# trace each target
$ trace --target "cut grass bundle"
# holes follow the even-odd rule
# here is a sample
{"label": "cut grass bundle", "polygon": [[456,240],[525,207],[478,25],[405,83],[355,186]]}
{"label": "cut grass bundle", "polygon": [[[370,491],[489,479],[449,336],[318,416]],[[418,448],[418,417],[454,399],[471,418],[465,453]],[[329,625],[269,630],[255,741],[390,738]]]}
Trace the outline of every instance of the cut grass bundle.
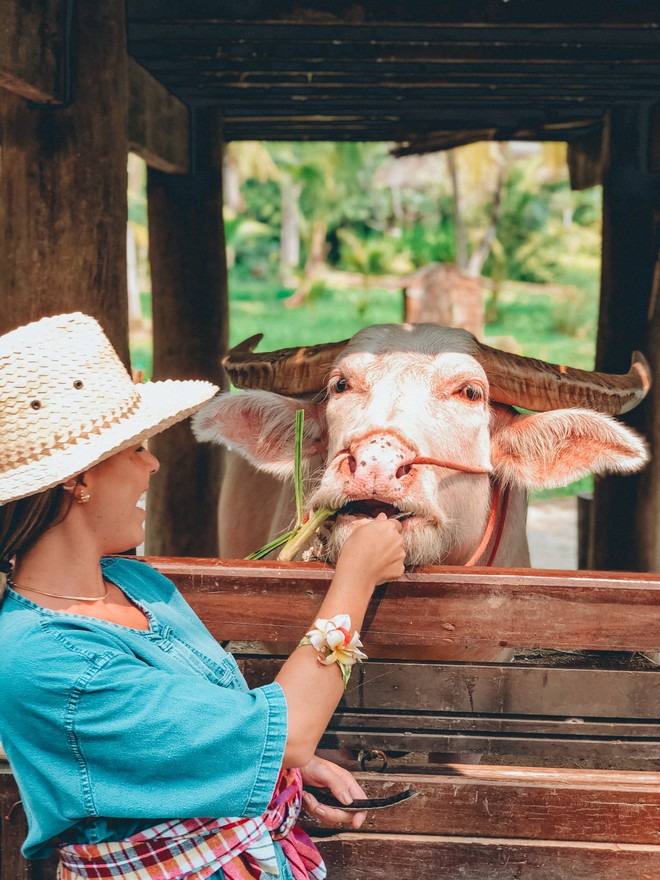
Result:
{"label": "cut grass bundle", "polygon": [[245,558],[249,560],[262,559],[276,549],[282,547],[277,559],[290,562],[312,537],[318,527],[337,511],[323,506],[306,517],[303,506],[302,451],[304,420],[304,410],[297,410],[295,426],[294,471],[294,491],[296,511],[296,520],[294,528],[281,535]]}

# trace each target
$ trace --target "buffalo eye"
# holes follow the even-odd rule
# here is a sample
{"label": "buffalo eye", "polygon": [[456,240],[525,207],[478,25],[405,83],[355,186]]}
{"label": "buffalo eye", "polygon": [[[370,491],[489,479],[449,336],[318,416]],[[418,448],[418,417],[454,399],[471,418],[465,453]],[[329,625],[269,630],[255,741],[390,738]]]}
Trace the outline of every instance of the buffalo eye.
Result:
{"label": "buffalo eye", "polygon": [[342,393],[348,389],[348,380],[344,377],[339,377],[336,381],[334,385],[334,390],[338,393]]}
{"label": "buffalo eye", "polygon": [[481,387],[477,385],[469,384],[464,386],[459,390],[459,394],[472,402],[475,402],[483,399],[484,393]]}

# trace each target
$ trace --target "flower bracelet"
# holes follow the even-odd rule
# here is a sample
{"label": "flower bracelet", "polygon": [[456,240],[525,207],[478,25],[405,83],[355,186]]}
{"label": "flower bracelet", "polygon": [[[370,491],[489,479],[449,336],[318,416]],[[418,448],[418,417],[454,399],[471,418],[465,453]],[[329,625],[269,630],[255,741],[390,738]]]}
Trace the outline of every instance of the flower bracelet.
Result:
{"label": "flower bracelet", "polygon": [[316,620],[312,629],[308,631],[300,642],[298,646],[312,645],[318,653],[317,660],[324,665],[330,665],[336,662],[341,670],[344,689],[346,689],[351,673],[353,665],[358,662],[368,659],[366,654],[359,649],[363,647],[358,630],[351,631],[351,623],[350,616],[346,614],[338,614],[328,620],[320,618]]}

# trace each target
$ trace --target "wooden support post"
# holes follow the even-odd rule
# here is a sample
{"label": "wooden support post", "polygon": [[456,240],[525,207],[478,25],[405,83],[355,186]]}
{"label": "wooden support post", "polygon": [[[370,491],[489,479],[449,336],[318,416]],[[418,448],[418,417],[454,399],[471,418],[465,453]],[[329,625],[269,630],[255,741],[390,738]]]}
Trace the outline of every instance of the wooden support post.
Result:
{"label": "wooden support post", "polygon": [[[222,384],[220,359],[227,346],[228,304],[224,230],[222,215],[222,137],[220,116],[212,110],[191,114],[191,173],[184,176],[170,175],[149,167],[147,187],[153,305],[154,378],[200,378]],[[161,463],[161,470],[152,483],[148,498],[147,545],[149,553],[184,555],[217,555],[217,503],[221,474],[220,448],[195,443],[187,421],[154,438],[150,446]]]}
{"label": "wooden support post", "polygon": [[[641,476],[637,513],[637,526],[640,530],[638,535],[640,558],[643,569],[647,571],[660,572],[660,204],[660,194],[658,194],[655,215],[655,237],[656,259],[653,274],[652,288],[648,314],[648,339],[646,350],[654,379],[645,411],[645,431],[651,450],[652,460]],[[660,174],[656,174],[656,181],[660,178]]]}
{"label": "wooden support post", "polygon": [[603,163],[606,158],[607,149],[606,132],[603,126],[580,138],[568,143],[567,157],[571,186],[572,190],[583,190],[601,184],[603,176]]}
{"label": "wooden support post", "polygon": [[648,171],[649,145],[649,115],[646,107],[622,106],[611,109],[608,122],[607,152],[603,173],[603,253],[600,312],[596,362],[596,369],[617,373],[628,371],[632,350],[641,349],[650,360],[655,382],[646,401],[622,419],[645,434],[655,456],[643,472],[635,476],[596,478],[590,540],[589,566],[596,569],[660,571],[660,461],[657,454],[660,447],[660,311],[657,292],[652,298],[654,273],[658,252],[656,217],[660,204],[660,178]]}
{"label": "wooden support post", "polygon": [[24,0],[3,0],[0,15],[0,86],[32,101],[46,103],[62,103],[65,91],[65,58],[68,29],[69,0],[45,0],[35,3]]}
{"label": "wooden support post", "polygon": [[2,133],[2,171],[0,185],[0,332],[40,317],[78,309],[100,319],[121,356],[128,365],[126,270],[127,174],[126,165],[127,145],[126,134],[127,94],[125,12],[123,0],[98,0],[92,3],[78,3],[73,24],[71,102],[67,107],[30,107],[24,98],[0,89],[0,129]]}

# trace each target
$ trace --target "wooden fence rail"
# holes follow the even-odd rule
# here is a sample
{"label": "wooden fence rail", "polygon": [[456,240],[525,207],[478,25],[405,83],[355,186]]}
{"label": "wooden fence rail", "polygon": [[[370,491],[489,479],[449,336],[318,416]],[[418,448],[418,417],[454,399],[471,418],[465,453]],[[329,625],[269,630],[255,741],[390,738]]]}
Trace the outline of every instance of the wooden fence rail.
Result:
{"label": "wooden fence rail", "polygon": [[[377,590],[362,635],[371,659],[353,673],[348,690],[326,732],[321,746],[341,750],[342,761],[355,770],[370,797],[386,796],[411,785],[419,795],[390,810],[372,811],[360,832],[323,829],[307,820],[329,865],[329,880],[376,880],[396,874],[405,880],[440,877],[458,880],[656,880],[660,874],[660,671],[639,656],[660,649],[660,576],[643,574],[437,568],[417,571]],[[333,571],[328,566],[292,563],[156,558],[148,561],[173,579],[214,635],[230,644],[252,687],[273,679],[290,644],[295,643],[314,616]],[[14,780],[7,766],[0,770],[0,880],[54,880],[54,860],[28,865],[17,852],[26,827]],[[525,650],[512,664],[399,659],[401,651],[421,648],[425,657],[440,655],[448,644],[502,645]],[[448,762],[447,753],[481,753],[483,764]],[[358,758],[377,756],[385,772],[361,772]],[[558,652],[608,652],[596,655]]]}
{"label": "wooden fence rail", "polygon": [[[653,651],[660,647],[660,575],[645,574],[473,569],[437,567],[411,572],[395,583],[377,588],[362,633],[368,640],[370,656],[395,656],[401,647],[443,648],[452,643],[497,644],[504,646],[592,650]],[[212,633],[219,639],[296,642],[319,606],[332,575],[331,567],[318,563],[247,562],[227,560],[153,559],[152,563],[178,585]]]}

